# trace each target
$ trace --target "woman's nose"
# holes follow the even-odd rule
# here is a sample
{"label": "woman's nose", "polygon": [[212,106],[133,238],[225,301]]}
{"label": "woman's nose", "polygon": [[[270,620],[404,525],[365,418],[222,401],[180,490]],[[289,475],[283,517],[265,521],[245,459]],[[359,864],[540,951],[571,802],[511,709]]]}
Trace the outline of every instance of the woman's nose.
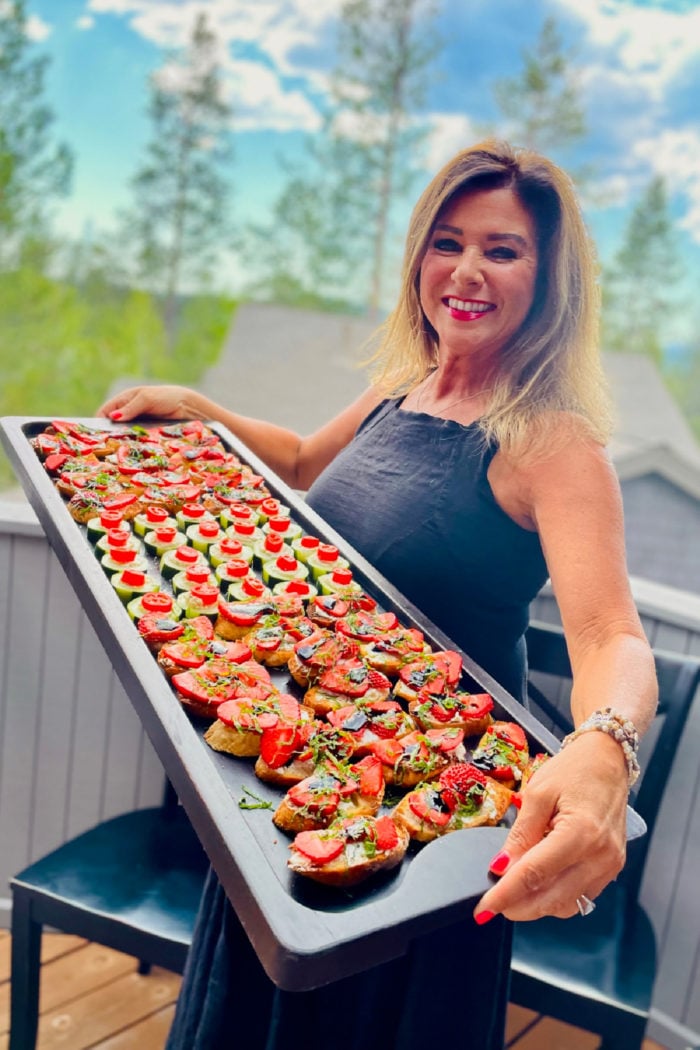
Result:
{"label": "woman's nose", "polygon": [[482,268],[482,257],[480,252],[476,248],[463,250],[457,260],[454,267],[452,277],[455,282],[466,286],[483,284],[484,278]]}

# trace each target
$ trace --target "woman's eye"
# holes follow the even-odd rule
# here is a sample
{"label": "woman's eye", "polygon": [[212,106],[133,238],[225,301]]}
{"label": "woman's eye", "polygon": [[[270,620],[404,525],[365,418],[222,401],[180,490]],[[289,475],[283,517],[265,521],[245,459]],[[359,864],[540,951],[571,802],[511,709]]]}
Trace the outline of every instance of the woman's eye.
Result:
{"label": "woman's eye", "polygon": [[455,240],[451,238],[438,238],[433,242],[433,246],[437,251],[450,252],[457,252],[461,251],[461,245]]}
{"label": "woman's eye", "polygon": [[512,260],[518,258],[517,253],[513,248],[503,245],[489,249],[487,253],[488,257],[498,260]]}

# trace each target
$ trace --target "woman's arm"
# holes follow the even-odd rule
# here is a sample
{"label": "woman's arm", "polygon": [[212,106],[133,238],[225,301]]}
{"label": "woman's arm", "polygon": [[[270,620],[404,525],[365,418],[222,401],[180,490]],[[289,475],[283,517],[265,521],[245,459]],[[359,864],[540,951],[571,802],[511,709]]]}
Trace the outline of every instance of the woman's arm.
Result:
{"label": "woman's arm", "polygon": [[[573,671],[572,712],[576,726],[598,709],[612,707],[634,723],[641,734],[648,728],[656,708],[657,694],[653,657],[632,599],[626,571],[621,499],[616,476],[603,449],[589,440],[570,435],[545,460],[517,470],[523,507],[538,530],[561,614]],[[497,866],[507,874],[482,899],[474,912],[501,912],[518,921],[550,914],[565,917],[576,913],[576,898],[583,893],[593,898],[619,873],[625,857],[625,814],[628,792],[627,767],[620,744],[601,731],[583,733],[538,771],[523,794],[522,808],[503,848],[508,857]]]}
{"label": "woman's arm", "polygon": [[306,489],[342,448],[349,443],[363,419],[381,402],[381,395],[371,387],[345,410],[314,433],[306,437],[269,422],[248,417],[232,412],[198,392],[181,386],[142,386],[124,390],[110,399],[98,410],[97,414],[121,421],[128,421],[142,417],[214,420],[224,425],[286,482],[295,488]]}

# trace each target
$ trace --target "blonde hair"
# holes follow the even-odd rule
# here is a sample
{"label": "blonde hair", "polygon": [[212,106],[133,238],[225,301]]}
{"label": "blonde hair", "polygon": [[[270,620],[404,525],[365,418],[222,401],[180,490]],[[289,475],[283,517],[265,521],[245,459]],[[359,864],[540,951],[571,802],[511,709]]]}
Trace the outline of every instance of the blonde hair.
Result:
{"label": "blonde hair", "polygon": [[381,328],[379,348],[372,358],[374,383],[385,393],[395,397],[409,391],[438,364],[438,337],[422,310],[419,293],[420,269],[435,223],[448,202],[460,193],[509,187],[535,222],[538,241],[538,267],[533,302],[524,323],[503,349],[488,408],[480,422],[485,440],[497,442],[504,451],[539,447],[548,441],[554,414],[564,412],[579,419],[585,432],[603,443],[609,436],[612,421],[607,387],[600,360],[598,337],[599,301],[595,255],[570,178],[548,159],[530,150],[512,148],[507,143],[487,141],[459,152],[430,182],[416,204],[409,224],[398,303]]}

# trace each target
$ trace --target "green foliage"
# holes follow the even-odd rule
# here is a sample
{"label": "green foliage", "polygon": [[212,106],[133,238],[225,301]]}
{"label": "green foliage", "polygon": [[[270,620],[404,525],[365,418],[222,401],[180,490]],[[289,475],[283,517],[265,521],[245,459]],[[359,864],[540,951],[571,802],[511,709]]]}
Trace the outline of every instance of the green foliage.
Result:
{"label": "green foliage", "polygon": [[674,288],[680,277],[674,224],[670,214],[665,182],[661,176],[655,176],[647,185],[631,214],[624,233],[622,243],[610,266],[603,273],[603,345],[606,350],[646,353],[661,364],[663,353],[663,323],[673,302]]}
{"label": "green foliage", "polygon": [[[41,416],[93,416],[115,380],[127,378],[197,383],[204,369],[217,360],[235,305],[232,301],[206,295],[186,302],[182,307],[180,328],[172,359],[167,353],[165,330],[159,307],[148,292],[96,283],[95,277],[82,287],[49,278],[29,266],[0,275],[0,415]],[[6,462],[0,462],[0,488],[11,483],[11,472]]]}
{"label": "green foliage", "polygon": [[296,305],[327,302],[362,303],[374,314],[382,300],[382,283],[393,209],[413,188],[419,171],[420,147],[428,131],[415,117],[424,101],[428,67],[436,50],[430,26],[435,9],[432,0],[346,0],[342,8],[337,47],[337,62],[322,131],[308,143],[306,168],[291,171],[286,187],[276,203],[272,226],[251,230],[250,265],[262,276],[252,281],[248,291],[258,295],[260,289],[275,289],[289,298],[279,299]]}
{"label": "green foliage", "polygon": [[173,58],[151,78],[150,118],[153,133],[144,160],[133,180],[134,204],[126,219],[131,243],[135,244],[137,278],[165,298],[166,326],[172,336],[178,291],[186,278],[201,284],[211,274],[220,249],[230,237],[228,214],[229,185],[226,170],[230,155],[230,106],[223,98],[220,71],[217,62],[217,40],[203,14],[197,17],[188,49]]}
{"label": "green foliage", "polygon": [[47,59],[31,54],[31,44],[26,34],[26,0],[4,0],[0,7],[0,265],[16,265],[23,238],[40,236],[44,231],[46,208],[52,198],[67,193],[72,170],[72,154],[66,145],[53,143],[51,138],[52,112],[42,99]]}
{"label": "green foliage", "polygon": [[236,306],[235,301],[229,298],[203,294],[187,300],[180,313],[178,330],[171,358],[167,363],[168,380],[187,385],[196,384],[204,371],[216,363],[231,325]]}
{"label": "green foliage", "polygon": [[517,76],[497,81],[494,88],[495,97],[500,109],[511,125],[508,134],[517,144],[546,153],[558,151],[582,138],[586,132],[585,115],[579,99],[579,90],[573,51],[564,49],[556,20],[549,16],[545,21],[534,49],[523,53],[523,69]]}

